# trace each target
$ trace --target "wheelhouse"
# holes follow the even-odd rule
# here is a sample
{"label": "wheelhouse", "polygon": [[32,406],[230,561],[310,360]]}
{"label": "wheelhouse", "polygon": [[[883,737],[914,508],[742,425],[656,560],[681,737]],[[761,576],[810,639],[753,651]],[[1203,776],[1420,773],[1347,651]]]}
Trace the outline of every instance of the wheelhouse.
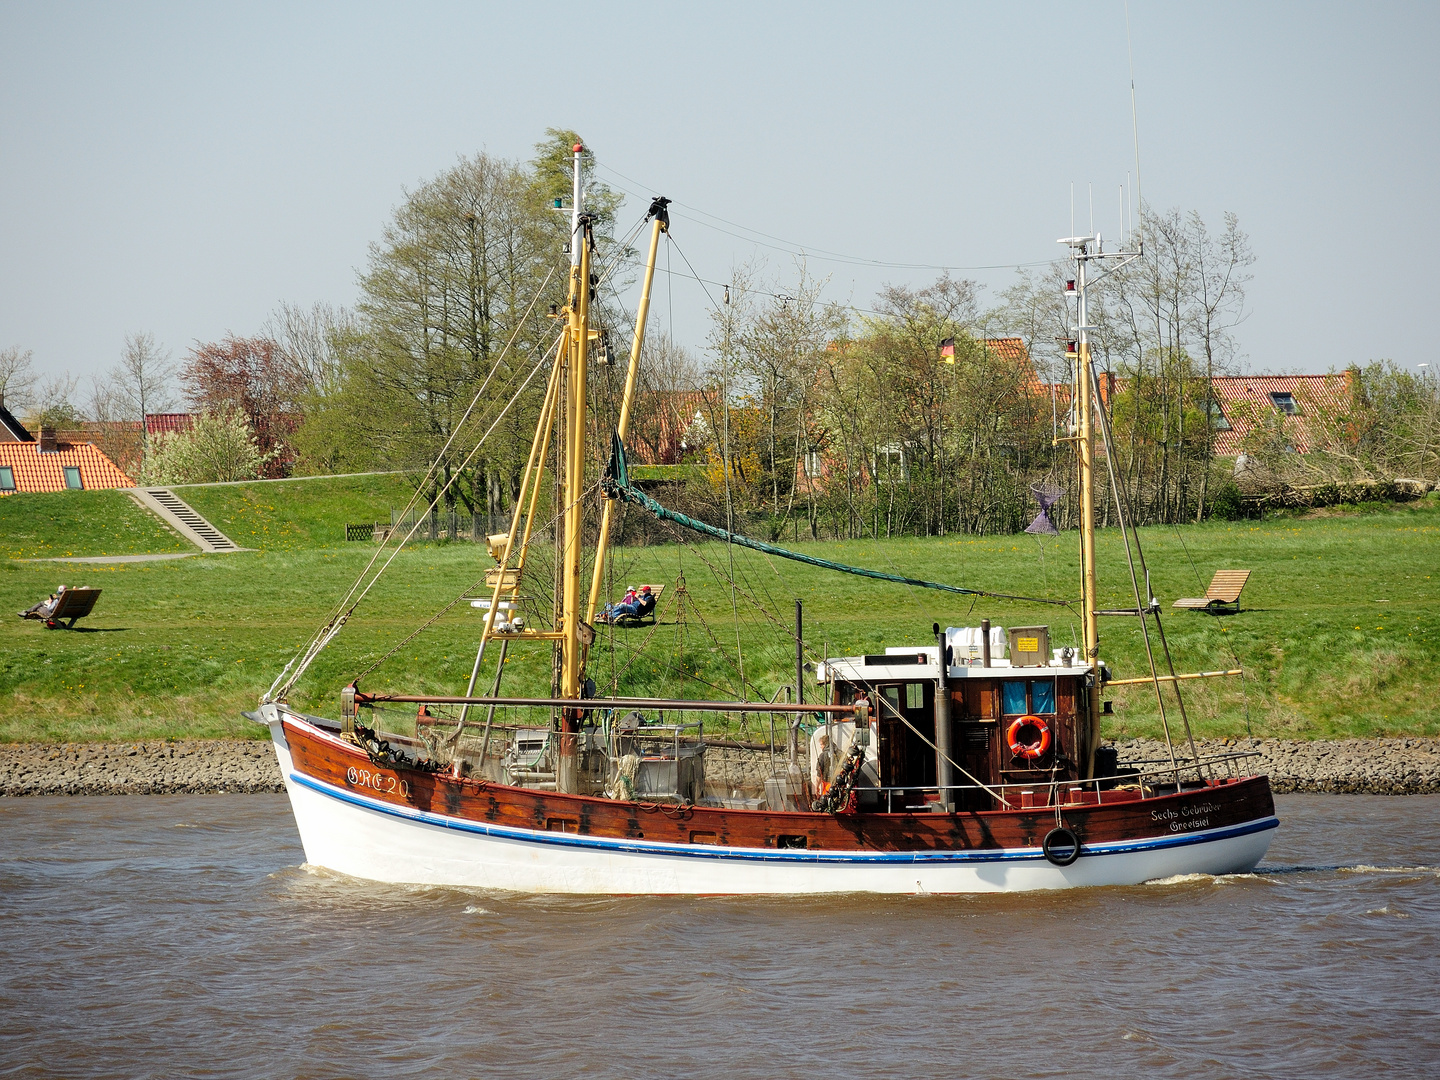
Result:
{"label": "wheelhouse", "polygon": [[[939,646],[888,648],[884,654],[829,659],[817,673],[817,680],[829,686],[829,703],[846,706],[862,698],[870,702],[870,741],[856,786],[858,807],[886,812],[953,809],[974,811],[998,809],[1004,804],[997,791],[1017,792],[1032,784],[1040,796],[1062,783],[1084,781],[1096,776],[1093,744],[1087,721],[1092,672],[1070,649],[1038,650],[1035,643],[1048,641],[1047,628],[1024,628],[1018,640],[1031,648],[1022,653],[1012,652],[1004,630],[990,631],[991,649],[971,649],[967,644],[978,632],[972,628],[953,628],[946,632],[947,669],[940,670]],[[812,783],[818,792],[834,779],[834,769],[856,739],[853,722],[828,722],[815,732],[811,745]],[[942,790],[939,780],[948,756],[955,782]],[[937,730],[937,719],[949,732]],[[949,708],[936,708],[944,698]]]}

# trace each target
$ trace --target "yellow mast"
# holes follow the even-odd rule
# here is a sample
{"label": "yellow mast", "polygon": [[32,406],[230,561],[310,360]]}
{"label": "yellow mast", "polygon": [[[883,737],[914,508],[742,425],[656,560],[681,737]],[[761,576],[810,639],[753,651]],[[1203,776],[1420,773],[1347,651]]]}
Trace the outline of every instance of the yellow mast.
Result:
{"label": "yellow mast", "polygon": [[1091,691],[1087,698],[1088,741],[1086,774],[1093,774],[1094,753],[1100,739],[1100,703],[1101,677],[1096,592],[1094,458],[1093,402],[1085,291],[1086,260],[1082,257],[1078,261],[1079,286],[1077,372],[1077,406],[1081,512],[1083,641],[1086,661],[1091,670]]}
{"label": "yellow mast", "polygon": [[[589,325],[593,236],[589,217],[583,212],[582,164],[583,144],[575,143],[573,150],[573,187],[570,282],[566,311],[564,432],[562,494],[563,545],[561,555],[560,684],[559,697],[575,699],[580,697],[584,649],[594,633],[582,619],[580,576],[583,534],[583,506],[585,466],[586,374],[590,338]],[[562,711],[558,750],[557,791],[578,792],[574,733],[578,731],[579,710]]]}
{"label": "yellow mast", "polygon": [[[617,428],[617,433],[622,442],[626,438],[650,303],[660,235],[668,230],[668,199],[657,197],[652,204],[649,213],[654,219],[641,297],[637,312],[632,346]],[[598,602],[609,543],[613,510],[616,500],[607,498],[604,505],[585,617],[587,622],[592,622]]]}

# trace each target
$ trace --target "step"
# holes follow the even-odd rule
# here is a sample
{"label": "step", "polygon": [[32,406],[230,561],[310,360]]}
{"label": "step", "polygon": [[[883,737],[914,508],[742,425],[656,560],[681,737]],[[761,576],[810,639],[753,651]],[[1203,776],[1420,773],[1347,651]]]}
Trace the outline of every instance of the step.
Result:
{"label": "step", "polygon": [[162,487],[138,487],[129,490],[129,494],[142,506],[154,513],[183,536],[205,552],[216,553],[244,551],[169,489]]}

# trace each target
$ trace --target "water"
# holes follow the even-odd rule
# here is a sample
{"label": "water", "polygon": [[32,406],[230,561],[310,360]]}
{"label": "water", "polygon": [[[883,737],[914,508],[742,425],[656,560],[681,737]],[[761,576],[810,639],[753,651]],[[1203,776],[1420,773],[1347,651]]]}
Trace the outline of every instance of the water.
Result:
{"label": "water", "polygon": [[823,1078],[861,1076],[1432,1077],[1440,1073],[1440,1033],[1434,997],[1440,973],[1440,797],[1289,796],[1278,800],[1283,825],[1260,874],[1114,889],[982,898],[728,900],[531,898],[366,884],[306,869],[284,796],[20,798],[0,803],[0,1077],[402,1077],[419,1076]]}

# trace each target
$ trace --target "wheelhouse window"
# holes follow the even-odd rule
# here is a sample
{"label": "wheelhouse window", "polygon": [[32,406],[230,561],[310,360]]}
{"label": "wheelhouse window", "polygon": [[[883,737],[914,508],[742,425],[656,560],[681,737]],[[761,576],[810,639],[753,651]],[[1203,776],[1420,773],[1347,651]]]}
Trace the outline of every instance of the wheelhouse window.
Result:
{"label": "wheelhouse window", "polygon": [[13,468],[8,466],[0,466],[0,491],[7,492],[12,492],[16,490]]}
{"label": "wheelhouse window", "polygon": [[1030,687],[1031,703],[1031,711],[1035,713],[1052,713],[1056,712],[1055,699],[1055,684],[1053,680],[1037,681],[1031,681]]}
{"label": "wheelhouse window", "polygon": [[67,489],[82,490],[83,486],[80,470],[78,467],[64,467],[64,472]]}
{"label": "wheelhouse window", "polygon": [[1008,715],[1052,713],[1056,712],[1055,693],[1055,683],[1053,679],[1027,681],[1006,681],[1002,683],[1002,702],[1003,712]]}
{"label": "wheelhouse window", "polygon": [[1007,681],[1002,684],[1002,700],[1004,713],[1018,715],[1028,712],[1026,690],[1026,683],[1022,681]]}

